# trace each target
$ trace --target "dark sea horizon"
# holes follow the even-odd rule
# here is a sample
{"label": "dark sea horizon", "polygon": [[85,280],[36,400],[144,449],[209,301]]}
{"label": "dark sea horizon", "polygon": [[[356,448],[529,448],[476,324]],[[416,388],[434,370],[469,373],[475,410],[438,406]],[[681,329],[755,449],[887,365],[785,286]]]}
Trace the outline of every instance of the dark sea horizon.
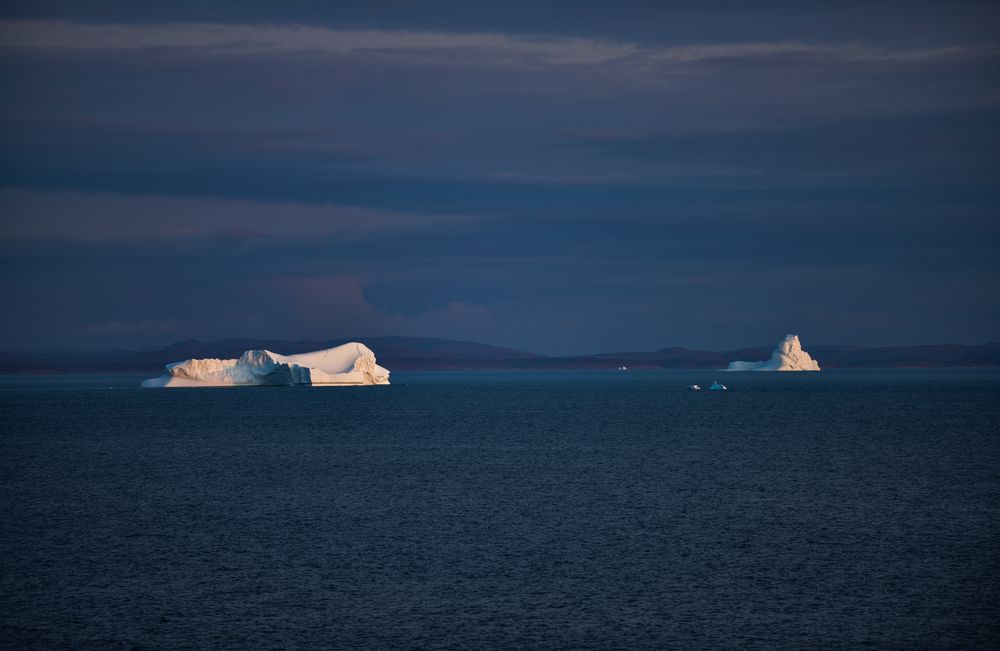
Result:
{"label": "dark sea horizon", "polygon": [[[1000,370],[890,370],[777,373],[664,370],[659,371],[399,372],[383,387],[258,387],[142,390],[138,381],[152,375],[0,376],[0,647],[13,649],[508,648],[992,649],[1000,647]],[[729,386],[729,392],[689,391],[694,382],[706,389],[714,379]]]}

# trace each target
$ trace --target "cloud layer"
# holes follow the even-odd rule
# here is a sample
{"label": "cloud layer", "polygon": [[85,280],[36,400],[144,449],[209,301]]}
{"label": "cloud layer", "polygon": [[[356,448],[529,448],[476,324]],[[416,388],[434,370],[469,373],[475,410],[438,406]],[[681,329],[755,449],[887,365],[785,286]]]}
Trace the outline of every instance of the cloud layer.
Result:
{"label": "cloud layer", "polygon": [[[273,8],[248,2],[234,21],[192,8],[190,18],[157,8],[138,16],[134,5],[107,4],[94,13],[45,3],[9,11],[0,21],[0,141],[0,290],[8,313],[0,325],[7,345],[151,345],[189,336],[333,337],[396,334],[460,337],[554,353],[677,345],[725,348],[770,341],[776,332],[799,331],[818,343],[979,342],[997,338],[1000,320],[997,207],[1000,94],[992,80],[1000,69],[997,41],[970,21],[914,9],[894,21],[860,10],[830,14],[771,13],[775,23],[732,12],[712,22],[697,13],[615,15],[606,10],[560,23],[538,8],[494,16],[458,8],[438,24],[407,12],[380,21],[360,6],[344,6],[339,14],[273,15]],[[844,16],[868,26],[845,38]],[[678,25],[703,25],[676,35]]]}

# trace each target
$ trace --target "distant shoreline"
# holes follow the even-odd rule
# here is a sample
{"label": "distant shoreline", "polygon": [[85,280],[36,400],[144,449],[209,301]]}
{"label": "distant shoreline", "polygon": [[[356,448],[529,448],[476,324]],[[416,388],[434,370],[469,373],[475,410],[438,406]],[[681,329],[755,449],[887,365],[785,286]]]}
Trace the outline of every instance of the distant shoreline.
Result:
{"label": "distant shoreline", "polygon": [[[534,374],[559,373],[616,372],[614,368],[578,368],[411,368],[399,369],[394,372],[411,373],[525,373]],[[92,377],[117,375],[143,377],[156,370],[122,370],[60,371],[52,370],[0,371],[0,378],[30,378],[87,376]],[[826,369],[822,372],[915,371],[1000,371],[1000,365],[993,366],[965,366],[859,367],[840,367]],[[802,372],[775,372],[731,371],[716,368],[686,367],[680,368],[650,367],[631,369],[621,374],[636,372],[651,373],[667,371],[713,372],[726,373],[729,378],[732,374],[743,375],[802,375]],[[311,386],[335,386],[317,384]],[[239,386],[220,388],[240,388]]]}
{"label": "distant shoreline", "polygon": [[[359,339],[372,348],[379,363],[392,371],[591,370],[613,370],[623,366],[631,370],[675,369],[702,370],[722,370],[733,360],[762,360],[770,357],[772,346],[765,346],[718,352],[676,348],[666,348],[650,352],[616,352],[574,356],[548,356],[476,343],[427,338],[377,337]],[[58,351],[0,352],[0,375],[37,375],[83,373],[159,372],[165,364],[186,359],[207,357],[236,358],[245,350],[263,348],[289,354],[337,345],[340,340],[324,342],[265,340],[229,340],[210,342],[187,340],[157,350],[135,351]],[[873,347],[843,346],[809,346],[808,350],[824,369],[883,369],[1000,368],[1000,342],[978,345],[940,345]]]}

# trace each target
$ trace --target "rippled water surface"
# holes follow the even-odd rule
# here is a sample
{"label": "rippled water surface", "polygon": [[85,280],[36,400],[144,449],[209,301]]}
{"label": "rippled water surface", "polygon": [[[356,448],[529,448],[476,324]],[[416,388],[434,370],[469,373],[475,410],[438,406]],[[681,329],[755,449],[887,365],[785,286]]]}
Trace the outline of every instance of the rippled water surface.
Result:
{"label": "rippled water surface", "polygon": [[0,379],[0,646],[19,648],[291,648],[400,647],[511,648],[992,648],[1000,638],[1000,371],[847,371],[812,374],[715,374],[730,392],[690,392],[686,384],[711,384],[713,372],[396,373],[392,387],[139,390],[136,377],[73,376]]}

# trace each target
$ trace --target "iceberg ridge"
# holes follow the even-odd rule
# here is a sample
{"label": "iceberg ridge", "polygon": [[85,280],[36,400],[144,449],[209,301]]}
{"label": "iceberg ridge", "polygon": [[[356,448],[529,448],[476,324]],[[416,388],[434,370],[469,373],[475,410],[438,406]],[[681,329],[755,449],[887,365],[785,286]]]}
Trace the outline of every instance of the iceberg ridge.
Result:
{"label": "iceberg ridge", "polygon": [[178,387],[281,385],[366,385],[389,384],[389,370],[377,365],[374,353],[362,343],[353,342],[328,349],[286,356],[266,350],[247,350],[237,359],[190,359],[167,364],[165,374],[142,382],[141,386],[147,388]]}
{"label": "iceberg ridge", "polygon": [[730,371],[821,371],[818,362],[812,359],[807,352],[802,349],[798,336],[790,333],[778,344],[769,360],[759,362],[737,361],[731,362],[725,370]]}

